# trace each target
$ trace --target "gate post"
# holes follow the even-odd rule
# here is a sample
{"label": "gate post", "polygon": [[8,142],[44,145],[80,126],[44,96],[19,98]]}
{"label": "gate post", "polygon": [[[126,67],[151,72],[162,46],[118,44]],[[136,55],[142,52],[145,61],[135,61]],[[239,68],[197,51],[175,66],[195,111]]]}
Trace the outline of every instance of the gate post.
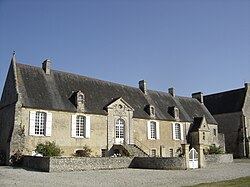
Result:
{"label": "gate post", "polygon": [[204,149],[203,151],[204,146],[201,144],[200,143],[197,147],[198,151],[198,158],[199,156],[198,162],[199,168],[204,168],[205,167],[204,156]]}
{"label": "gate post", "polygon": [[182,154],[184,154],[185,161],[185,165],[187,167],[184,169],[189,169],[190,168],[189,165],[189,148],[190,144],[181,144],[182,148]]}

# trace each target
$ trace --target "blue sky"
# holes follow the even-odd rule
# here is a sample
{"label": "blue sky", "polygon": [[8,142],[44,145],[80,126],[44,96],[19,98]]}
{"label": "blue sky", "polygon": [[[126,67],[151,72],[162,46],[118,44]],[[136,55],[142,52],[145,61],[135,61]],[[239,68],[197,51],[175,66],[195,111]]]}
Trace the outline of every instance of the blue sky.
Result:
{"label": "blue sky", "polygon": [[0,0],[0,94],[1,94],[13,51],[16,51],[17,62],[41,67],[41,63],[47,58],[52,61],[52,69],[74,73],[131,86],[138,87],[138,80],[147,79],[148,89],[166,91],[171,87],[175,87],[177,95],[190,96],[194,92],[200,91],[207,94],[243,87],[245,82],[250,82],[250,0],[244,0],[106,0]]}

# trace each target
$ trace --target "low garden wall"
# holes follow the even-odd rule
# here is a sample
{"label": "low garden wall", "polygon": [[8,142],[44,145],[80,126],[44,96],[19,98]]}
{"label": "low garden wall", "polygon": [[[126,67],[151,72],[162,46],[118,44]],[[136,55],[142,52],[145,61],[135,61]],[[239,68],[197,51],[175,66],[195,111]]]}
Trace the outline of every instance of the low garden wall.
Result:
{"label": "low garden wall", "polygon": [[135,157],[132,162],[130,166],[132,168],[151,169],[156,169],[175,170],[182,170],[186,169],[185,162],[185,158],[181,157],[168,157],[170,158],[162,157]]}
{"label": "low garden wall", "polygon": [[42,157],[28,156],[24,156],[22,161],[22,166],[28,168],[36,170],[41,171],[49,172],[50,166],[50,159],[52,158],[48,157]]}
{"label": "low garden wall", "polygon": [[118,157],[114,158],[106,157],[99,158],[79,157],[40,157],[24,156],[23,161],[23,167],[25,167],[41,171],[50,172],[71,171],[91,170],[112,169],[128,168],[129,167],[131,162],[132,162],[132,158],[126,157]]}
{"label": "low garden wall", "polygon": [[233,155],[231,154],[208,154],[210,155],[205,155],[204,159],[205,163],[205,166],[208,166],[220,163],[232,163],[233,161]]}
{"label": "low garden wall", "polygon": [[[182,170],[186,169],[185,158],[183,157],[137,157],[133,158],[125,157],[114,157],[116,158],[108,157],[95,158],[87,157],[44,157],[24,156],[23,159],[22,166],[28,168],[41,171],[50,172],[72,171],[91,170],[111,169],[130,168],[153,169],[176,170]],[[205,155],[204,160],[204,166],[208,167],[214,164],[223,163],[229,163],[233,162],[233,154],[215,154],[213,155]]]}

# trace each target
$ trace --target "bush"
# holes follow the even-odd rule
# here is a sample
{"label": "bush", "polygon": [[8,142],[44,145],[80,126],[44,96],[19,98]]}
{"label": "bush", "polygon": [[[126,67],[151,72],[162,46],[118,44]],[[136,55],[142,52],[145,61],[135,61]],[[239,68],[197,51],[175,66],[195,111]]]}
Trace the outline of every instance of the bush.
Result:
{"label": "bush", "polygon": [[41,143],[37,144],[35,151],[42,154],[44,156],[51,156],[49,157],[56,156],[61,156],[61,155],[63,152],[56,144],[53,140],[53,142],[46,141],[45,143]]}
{"label": "bush", "polygon": [[92,150],[89,148],[90,147],[86,145],[82,147],[84,148],[80,150],[77,150],[75,154],[74,155],[74,156],[79,157],[90,157]]}
{"label": "bush", "polygon": [[210,145],[208,150],[208,154],[220,154],[224,153],[223,149],[221,148],[223,147],[217,146],[213,144],[214,145]]}
{"label": "bush", "polygon": [[10,165],[13,166],[17,167],[22,165],[23,157],[22,153],[18,150],[15,154],[10,157]]}

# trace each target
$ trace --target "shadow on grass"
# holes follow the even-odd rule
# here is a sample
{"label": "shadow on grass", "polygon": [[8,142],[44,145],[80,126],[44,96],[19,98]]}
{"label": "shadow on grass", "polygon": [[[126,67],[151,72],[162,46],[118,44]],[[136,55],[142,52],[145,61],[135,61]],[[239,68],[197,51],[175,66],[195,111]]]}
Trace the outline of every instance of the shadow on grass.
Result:
{"label": "shadow on grass", "polygon": [[250,185],[250,176],[246,177],[243,177],[231,180],[222,181],[209,183],[203,183],[196,185],[191,186],[193,187],[226,187],[224,186],[229,187],[249,187]]}

